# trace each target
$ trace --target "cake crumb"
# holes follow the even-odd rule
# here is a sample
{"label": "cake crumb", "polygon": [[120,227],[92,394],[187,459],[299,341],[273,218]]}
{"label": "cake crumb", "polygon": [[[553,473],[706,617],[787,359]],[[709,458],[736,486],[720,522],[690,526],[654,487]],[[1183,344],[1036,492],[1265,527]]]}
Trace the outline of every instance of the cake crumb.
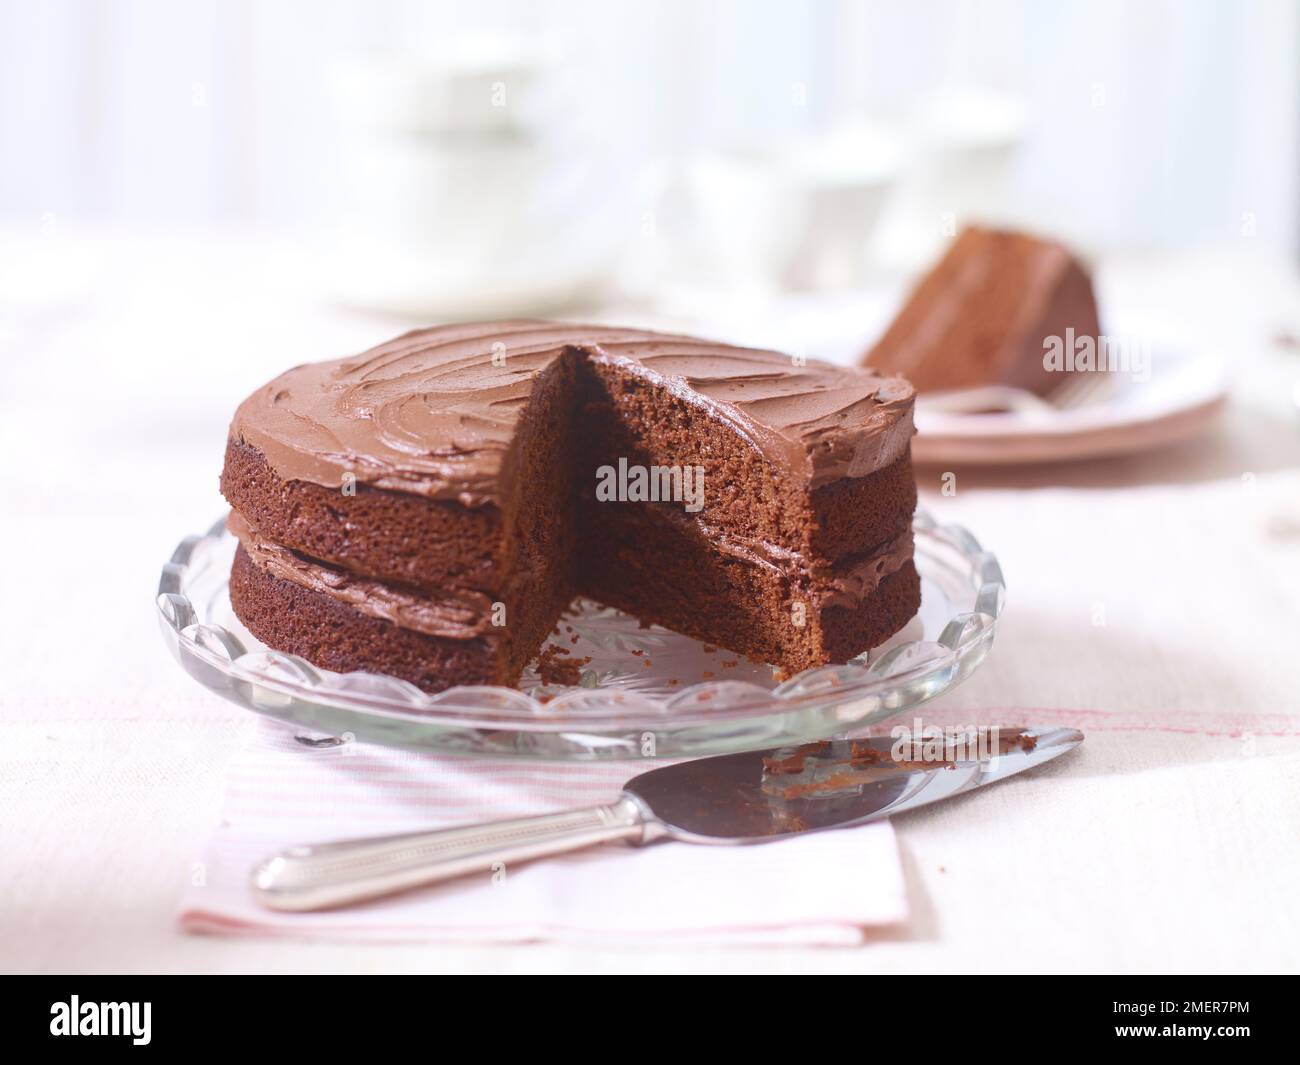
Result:
{"label": "cake crumb", "polygon": [[575,686],[581,683],[582,667],[590,662],[590,658],[566,658],[571,653],[566,647],[549,644],[538,654],[537,667],[538,674],[543,683],[570,686]]}
{"label": "cake crumb", "polygon": [[717,648],[713,646],[708,644],[703,644],[703,650],[705,653],[712,654],[716,653]]}

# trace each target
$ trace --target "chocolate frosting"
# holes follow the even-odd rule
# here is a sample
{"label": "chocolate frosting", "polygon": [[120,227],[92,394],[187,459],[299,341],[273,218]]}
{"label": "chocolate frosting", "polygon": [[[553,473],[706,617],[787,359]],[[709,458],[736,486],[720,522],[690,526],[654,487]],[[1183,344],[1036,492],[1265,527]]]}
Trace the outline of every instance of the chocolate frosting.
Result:
{"label": "chocolate frosting", "polygon": [[764,538],[745,536],[713,526],[704,517],[665,507],[658,512],[663,519],[693,525],[699,529],[715,550],[751,566],[761,566],[791,581],[794,586],[808,588],[816,607],[837,606],[855,609],[869,596],[873,594],[884,579],[903,567],[914,556],[914,535],[910,527],[870,549],[839,559],[830,566],[814,564],[803,552],[789,549]]}
{"label": "chocolate frosting", "polygon": [[[455,639],[472,639],[490,629],[492,603],[487,595],[475,592],[453,592],[438,598],[407,591],[379,581],[367,579],[304,556],[263,537],[237,512],[231,511],[226,524],[253,562],[276,577],[327,595],[364,613],[421,633]],[[884,578],[902,568],[913,556],[913,535],[910,529],[872,550],[838,563],[831,574],[814,583],[813,603],[818,607],[837,606],[856,609],[866,597],[874,593]],[[793,576],[808,576],[801,556],[767,545],[745,544],[725,539],[718,544],[721,550],[750,564],[764,565]]]}
{"label": "chocolate frosting", "polygon": [[829,589],[816,597],[817,605],[821,607],[835,606],[856,609],[868,596],[873,595],[885,578],[903,568],[914,556],[914,532],[910,528],[873,550],[836,564]]}
{"label": "chocolate frosting", "polygon": [[237,409],[230,434],[260,450],[281,478],[339,487],[349,475],[361,484],[472,505],[496,502],[498,481],[518,418],[527,404],[535,378],[567,350],[576,349],[592,359],[613,361],[710,410],[798,483],[814,488],[841,478],[864,476],[900,458],[911,440],[914,391],[905,380],[809,360],[801,366],[790,355],[641,330],[528,320],[442,326],[411,332],[353,358],[295,366],[255,392]]}
{"label": "chocolate frosting", "polygon": [[470,591],[454,591],[437,598],[414,593],[376,580],[364,578],[302,555],[263,537],[238,512],[232,511],[225,524],[255,564],[276,577],[325,594],[369,615],[390,621],[401,627],[430,635],[456,639],[473,639],[491,628],[492,601],[486,594]]}

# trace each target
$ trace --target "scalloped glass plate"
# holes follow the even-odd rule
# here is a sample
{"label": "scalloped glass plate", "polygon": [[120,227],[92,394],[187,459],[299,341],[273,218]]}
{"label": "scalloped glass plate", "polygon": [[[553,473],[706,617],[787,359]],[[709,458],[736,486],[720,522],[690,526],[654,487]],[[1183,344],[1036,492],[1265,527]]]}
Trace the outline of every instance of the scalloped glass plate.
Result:
{"label": "scalloped glass plate", "polygon": [[458,687],[431,696],[396,678],[366,673],[336,674],[264,646],[242,626],[229,604],[228,577],[236,542],[219,521],[207,534],[184,538],[161,573],[157,598],[163,637],[183,668],[208,689],[246,708],[297,726],[305,737],[343,737],[427,751],[556,760],[671,758],[725,753],[848,735],[915,706],[952,688],[980,665],[991,647],[1006,591],[999,563],[963,527],[936,523],[924,510],[915,517],[916,564],[923,582],[920,613],[889,641],[845,665],[819,667],[780,682],[771,668],[657,627],[641,628],[635,617],[579,599],[551,639],[583,664],[579,687],[545,685],[531,666],[517,687]]}

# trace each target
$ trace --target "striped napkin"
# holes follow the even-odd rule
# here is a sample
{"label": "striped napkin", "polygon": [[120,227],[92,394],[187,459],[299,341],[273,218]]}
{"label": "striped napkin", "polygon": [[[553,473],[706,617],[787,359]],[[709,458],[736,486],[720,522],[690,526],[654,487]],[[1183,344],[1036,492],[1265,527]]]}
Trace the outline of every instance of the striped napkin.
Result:
{"label": "striped napkin", "polygon": [[514,867],[501,879],[484,874],[340,910],[301,914],[277,913],[259,907],[248,891],[249,870],[257,861],[286,846],[520,816],[612,801],[645,763],[566,764],[450,758],[353,743],[332,747],[306,747],[288,727],[260,718],[228,774],[222,822],[196,861],[181,905],[180,924],[190,932],[361,940],[434,940],[446,942],[516,942],[541,940],[641,944],[745,944],[858,945],[875,929],[904,922],[909,909],[893,828],[886,822],[749,847],[707,847],[668,842],[640,848],[612,845]]}

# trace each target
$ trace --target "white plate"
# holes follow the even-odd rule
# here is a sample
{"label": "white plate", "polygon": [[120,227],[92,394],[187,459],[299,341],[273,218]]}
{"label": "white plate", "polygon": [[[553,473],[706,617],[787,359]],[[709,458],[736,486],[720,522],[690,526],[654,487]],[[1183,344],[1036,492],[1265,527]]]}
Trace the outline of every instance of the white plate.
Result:
{"label": "white plate", "polygon": [[940,409],[944,398],[919,396],[916,414],[918,434],[913,442],[913,461],[930,465],[950,463],[1011,465],[1077,460],[1136,453],[1186,440],[1208,427],[1227,400],[1227,373],[1222,359],[1168,336],[1141,330],[1114,335],[1140,339],[1149,359],[1149,374],[1112,370],[1086,401],[1071,409],[983,413],[955,413]]}

